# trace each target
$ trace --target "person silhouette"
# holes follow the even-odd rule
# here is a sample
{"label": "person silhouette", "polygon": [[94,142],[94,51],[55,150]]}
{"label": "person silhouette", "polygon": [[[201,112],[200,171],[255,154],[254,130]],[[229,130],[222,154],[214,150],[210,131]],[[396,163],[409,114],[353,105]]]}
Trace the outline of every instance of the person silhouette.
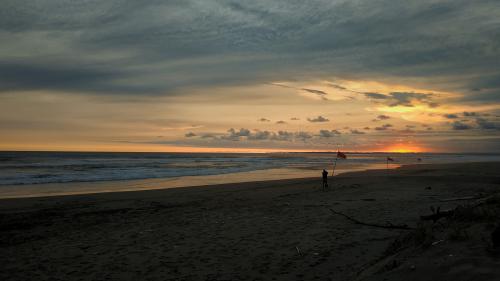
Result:
{"label": "person silhouette", "polygon": [[324,169],[323,168],[322,175],[322,187],[324,191],[327,187],[328,189],[328,184],[327,180],[328,172]]}

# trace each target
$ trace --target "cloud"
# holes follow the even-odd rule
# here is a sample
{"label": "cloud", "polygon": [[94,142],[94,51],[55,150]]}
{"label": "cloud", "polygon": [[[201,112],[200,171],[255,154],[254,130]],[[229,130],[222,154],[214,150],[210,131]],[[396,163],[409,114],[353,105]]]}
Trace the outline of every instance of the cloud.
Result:
{"label": "cloud", "polygon": [[465,123],[458,121],[456,121],[452,123],[452,129],[455,130],[467,130],[472,129],[472,126],[469,125]]}
{"label": "cloud", "polygon": [[392,92],[388,94],[372,93],[361,93],[371,100],[377,103],[382,103],[392,107],[400,106],[411,107],[415,106],[415,104],[420,103],[425,104],[430,107],[434,108],[439,106],[439,104],[433,101],[433,94],[422,93],[408,92]]}
{"label": "cloud", "polygon": [[500,123],[489,120],[487,120],[483,118],[476,118],[476,122],[480,129],[489,130],[500,130]]}
{"label": "cloud", "polygon": [[371,120],[374,122],[382,121],[383,120],[387,120],[391,118],[390,116],[386,115],[378,115],[375,119]]}
{"label": "cloud", "polygon": [[454,114],[445,114],[442,116],[448,119],[457,119],[458,117],[458,115]]}
{"label": "cloud", "polygon": [[390,124],[384,124],[384,125],[377,127],[375,127],[375,130],[380,131],[384,131],[394,126]]}
{"label": "cloud", "polygon": [[340,85],[329,82],[328,85],[333,88],[340,90],[351,91],[347,89],[347,88]]}
{"label": "cloud", "polygon": [[303,90],[310,93],[314,94],[318,96],[322,99],[324,100],[328,100],[327,95],[329,95],[325,92],[320,90],[311,89],[307,88],[302,88],[302,90]]}
{"label": "cloud", "polygon": [[314,137],[310,134],[310,133],[302,131],[300,131],[294,134],[294,136],[295,138],[304,142],[305,142],[310,139]]}
{"label": "cloud", "polygon": [[468,117],[474,117],[479,116],[479,114],[475,112],[463,112],[463,116]]}
{"label": "cloud", "polygon": [[429,131],[432,130],[434,129],[429,125],[427,124],[421,124],[422,127]]}
{"label": "cloud", "polygon": [[[392,106],[405,106],[410,107],[414,106],[414,101],[420,101],[424,102],[428,104],[435,104],[430,102],[432,95],[432,94],[415,93],[405,92],[392,92],[390,94],[394,101],[389,105]],[[436,106],[431,106],[434,107]]]}
{"label": "cloud", "polygon": [[226,135],[221,136],[222,139],[230,140],[234,141],[238,141],[241,137],[250,137],[251,135],[251,134],[250,130],[243,128],[236,130],[234,128],[230,128],[227,132],[229,133]]}
{"label": "cloud", "polygon": [[271,120],[265,118],[261,118],[257,121],[264,122],[270,122]]}
{"label": "cloud", "polygon": [[[56,106],[72,113],[61,117],[68,120],[91,120],[84,115],[99,115],[105,106],[100,101],[110,101],[106,106],[121,100],[154,100],[157,106],[129,107],[130,115],[148,114],[182,119],[187,124],[203,120],[209,131],[232,127],[245,116],[251,116],[256,123],[259,116],[266,116],[264,108],[252,115],[244,112],[234,120],[223,119],[222,115],[239,110],[230,103],[252,100],[264,96],[279,106],[293,102],[296,95],[284,96],[295,89],[310,96],[340,101],[323,103],[324,109],[309,107],[308,100],[289,113],[304,118],[334,111],[339,116],[340,128],[346,125],[358,128],[368,125],[356,123],[365,112],[367,101],[378,105],[415,108],[384,108],[383,112],[417,122],[443,119],[417,115],[422,107],[437,107],[441,103],[450,112],[467,111],[451,119],[447,129],[451,130],[453,120],[477,129],[488,130],[463,133],[492,134],[498,120],[482,115],[489,111],[494,117],[500,113],[488,108],[498,107],[500,100],[500,70],[497,65],[500,54],[499,1],[425,0],[407,2],[387,0],[331,1],[298,1],[276,0],[271,1],[201,0],[139,2],[130,0],[88,1],[44,0],[3,0],[0,12],[0,112],[7,112],[9,105],[5,99],[16,99],[24,111],[4,113],[1,119],[12,124],[6,117],[23,121],[26,112],[36,107],[35,101],[48,112]],[[209,134],[189,128],[172,132],[146,132],[151,135],[165,134],[165,140],[178,135],[187,142],[220,140],[224,136],[230,140],[246,140],[253,138],[298,140],[293,132],[257,132],[253,129],[246,135],[240,131]],[[297,88],[256,88],[274,81],[283,81]],[[96,106],[94,111],[79,109],[79,101],[91,101]],[[226,109],[218,111],[204,100],[223,101]],[[144,134],[150,126],[135,126],[133,135]],[[182,138],[189,131],[195,131],[197,136]],[[435,136],[441,133],[441,124],[436,123]],[[89,126],[105,126],[97,122],[87,121]],[[327,122],[318,118],[309,118],[309,122]],[[353,96],[359,99],[354,102],[343,100]],[[343,116],[345,112],[353,112],[352,118]],[[113,121],[125,123],[113,114]],[[58,96],[52,100],[46,97],[53,94]],[[404,125],[398,118],[393,124]],[[282,119],[296,126],[300,123]]]}
{"label": "cloud", "polygon": [[323,138],[329,138],[341,135],[341,134],[342,133],[337,130],[320,130],[319,132],[319,136]]}
{"label": "cloud", "polygon": [[238,131],[236,131],[236,130],[232,128],[227,131],[232,135],[237,136],[249,136],[250,134],[250,130],[243,128],[242,128]]}
{"label": "cloud", "polygon": [[283,141],[292,141],[294,137],[294,133],[293,132],[283,131],[278,131],[273,137],[274,140]]}
{"label": "cloud", "polygon": [[351,134],[365,134],[365,132],[357,130],[358,129],[351,129]]}
{"label": "cloud", "polygon": [[196,134],[192,132],[189,132],[185,134],[185,138],[186,136],[188,138],[198,136]]}
{"label": "cloud", "polygon": [[279,131],[277,133],[271,132],[271,133],[269,137],[270,140],[285,141],[291,141],[289,142],[298,141],[305,142],[314,137],[311,133],[307,132],[299,131],[297,132]]}
{"label": "cloud", "polygon": [[386,95],[378,93],[362,93],[368,98],[378,100],[382,100],[389,99],[390,97]]}
{"label": "cloud", "polygon": [[320,115],[320,116],[313,118],[308,118],[306,119],[310,122],[328,122],[329,120],[329,119]]}
{"label": "cloud", "polygon": [[416,101],[427,100],[429,99],[431,95],[430,94],[426,94],[401,92],[397,92],[395,93],[391,93],[391,95],[396,101],[390,106],[396,106],[400,105],[407,106],[413,106],[413,101],[418,100]]}
{"label": "cloud", "polygon": [[300,141],[305,142],[314,137],[311,133],[302,131],[294,132],[283,131],[279,131],[276,133],[272,133],[271,137],[270,138],[271,140],[286,141]]}
{"label": "cloud", "polygon": [[248,139],[251,140],[269,140],[272,135],[272,133],[268,131],[256,131],[255,133],[251,134],[248,135]]}
{"label": "cloud", "polygon": [[[488,100],[498,101],[500,71],[495,60],[500,54],[497,23],[499,8],[495,1],[440,1],[424,0],[407,3],[388,0],[372,1],[329,1],[323,2],[278,0],[274,1],[152,1],[142,4],[129,0],[91,1],[80,3],[62,0],[20,1],[5,0],[0,18],[2,28],[0,52],[4,67],[0,76],[3,91],[27,89],[72,92],[123,93],[172,95],[187,87],[204,88],[217,85],[241,85],[298,78],[328,78],[333,74],[347,77],[355,75],[360,78],[388,77],[398,80],[426,81],[433,87],[465,92],[464,98],[484,102]],[[377,98],[385,99],[380,93]]]}
{"label": "cloud", "polygon": [[289,85],[283,83],[277,82],[273,82],[268,84],[274,85],[280,87],[292,89],[301,90],[315,95],[325,101],[329,100],[327,97],[328,93],[324,91],[315,89],[305,88],[300,88],[295,86]]}
{"label": "cloud", "polygon": [[205,134],[200,135],[200,138],[205,139],[217,139],[217,135],[215,134],[207,133],[203,133]]}
{"label": "cloud", "polygon": [[231,128],[224,134],[211,133],[200,136],[203,138],[211,138],[215,140],[222,141],[234,141],[232,142],[241,141],[285,141],[292,142],[299,141],[304,142],[309,140],[314,137],[311,133],[302,131],[290,132],[281,130],[276,132],[272,131],[264,130],[250,130],[245,128],[241,128],[238,130],[233,129],[235,128]]}
{"label": "cloud", "polygon": [[138,88],[131,85],[125,87],[111,84],[111,80],[127,75],[117,70],[109,70],[104,67],[87,65],[77,65],[70,63],[62,63],[51,65],[34,62],[28,62],[16,60],[0,60],[0,92],[9,91],[21,91],[47,89],[56,90],[93,91],[97,89],[113,93],[119,91],[125,93]]}

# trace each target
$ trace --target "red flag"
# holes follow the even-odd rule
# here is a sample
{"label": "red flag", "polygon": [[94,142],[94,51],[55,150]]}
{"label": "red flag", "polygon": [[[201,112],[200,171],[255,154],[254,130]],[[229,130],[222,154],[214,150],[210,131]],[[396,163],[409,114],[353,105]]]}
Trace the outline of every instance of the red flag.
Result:
{"label": "red flag", "polygon": [[345,154],[339,151],[337,153],[337,157],[339,158],[346,159],[347,158]]}
{"label": "red flag", "polygon": [[387,157],[387,161],[392,161],[393,162],[395,160],[390,157]]}

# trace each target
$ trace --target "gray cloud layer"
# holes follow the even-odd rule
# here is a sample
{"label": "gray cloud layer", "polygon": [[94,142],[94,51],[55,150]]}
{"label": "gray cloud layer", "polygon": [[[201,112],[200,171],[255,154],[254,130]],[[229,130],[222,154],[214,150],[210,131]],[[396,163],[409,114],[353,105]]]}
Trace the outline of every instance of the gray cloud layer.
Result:
{"label": "gray cloud layer", "polygon": [[[497,65],[500,54],[500,3],[493,0],[396,1],[386,0],[347,1],[313,0],[304,1],[266,0],[245,2],[229,0],[218,1],[200,0],[139,2],[130,0],[90,1],[46,0],[37,1],[21,0],[4,0],[0,12],[0,91],[33,90],[45,89],[75,92],[142,94],[173,94],[185,87],[227,84],[240,84],[298,78],[340,76],[370,78],[426,79],[433,87],[464,92],[468,101],[500,101],[500,70]],[[392,95],[392,99],[404,105],[412,105],[407,96]],[[371,93],[371,98],[384,98]]]}
{"label": "gray cloud layer", "polygon": [[[217,135],[213,134],[206,134],[199,136],[202,138],[211,138],[215,140],[232,141],[286,141],[290,142],[299,141],[304,142],[315,137],[311,133],[302,131],[291,132],[287,131],[276,131],[278,132],[263,130],[250,130],[245,128],[241,128],[237,130],[231,127],[226,134]],[[331,135],[325,136],[320,130],[320,136],[325,137],[332,137],[337,131],[333,130]],[[184,136],[187,138],[195,137],[197,135],[189,133]],[[326,132],[330,133],[330,131],[323,130]]]}

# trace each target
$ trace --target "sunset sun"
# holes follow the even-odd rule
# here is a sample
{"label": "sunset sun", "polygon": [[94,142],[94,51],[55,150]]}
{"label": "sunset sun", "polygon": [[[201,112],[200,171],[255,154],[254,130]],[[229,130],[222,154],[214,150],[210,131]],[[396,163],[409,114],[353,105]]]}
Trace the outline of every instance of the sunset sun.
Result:
{"label": "sunset sun", "polygon": [[430,152],[429,149],[426,149],[422,147],[416,145],[402,144],[397,144],[389,146],[383,150],[386,152],[401,153],[413,153]]}

